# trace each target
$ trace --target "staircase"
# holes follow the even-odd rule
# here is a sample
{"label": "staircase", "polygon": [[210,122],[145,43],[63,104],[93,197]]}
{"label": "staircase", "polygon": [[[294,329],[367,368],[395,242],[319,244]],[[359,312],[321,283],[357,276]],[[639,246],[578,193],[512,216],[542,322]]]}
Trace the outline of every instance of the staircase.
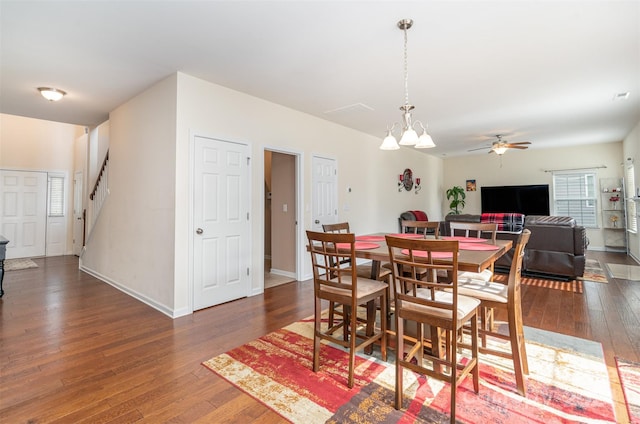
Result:
{"label": "staircase", "polygon": [[89,213],[88,221],[89,225],[88,232],[90,236],[91,231],[98,217],[106,199],[109,193],[108,185],[109,151],[107,151],[95,184],[89,196],[90,201],[88,215]]}

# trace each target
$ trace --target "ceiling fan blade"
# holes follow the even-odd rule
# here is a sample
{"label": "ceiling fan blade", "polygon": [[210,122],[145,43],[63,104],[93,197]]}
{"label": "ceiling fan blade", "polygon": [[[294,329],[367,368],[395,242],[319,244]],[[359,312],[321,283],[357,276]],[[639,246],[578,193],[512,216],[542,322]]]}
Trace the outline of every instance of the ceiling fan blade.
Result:
{"label": "ceiling fan blade", "polygon": [[532,143],[527,141],[525,142],[521,142],[507,143],[507,145],[512,145],[510,146],[517,145],[528,145]]}
{"label": "ceiling fan blade", "polygon": [[487,146],[483,147],[467,150],[469,152],[481,150],[488,149],[492,147],[490,146]]}
{"label": "ceiling fan blade", "polygon": [[510,145],[512,146],[507,146],[508,148],[513,149],[527,149],[528,147],[529,146],[524,146]]}

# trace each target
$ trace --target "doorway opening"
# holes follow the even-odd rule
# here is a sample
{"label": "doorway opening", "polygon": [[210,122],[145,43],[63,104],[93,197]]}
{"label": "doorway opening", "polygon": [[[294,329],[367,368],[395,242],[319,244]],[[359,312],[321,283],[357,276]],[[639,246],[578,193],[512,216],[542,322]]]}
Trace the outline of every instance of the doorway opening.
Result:
{"label": "doorway opening", "polygon": [[297,280],[299,268],[298,251],[298,223],[299,219],[298,172],[298,164],[299,156],[290,152],[271,150],[265,149],[264,154],[264,283],[265,289]]}

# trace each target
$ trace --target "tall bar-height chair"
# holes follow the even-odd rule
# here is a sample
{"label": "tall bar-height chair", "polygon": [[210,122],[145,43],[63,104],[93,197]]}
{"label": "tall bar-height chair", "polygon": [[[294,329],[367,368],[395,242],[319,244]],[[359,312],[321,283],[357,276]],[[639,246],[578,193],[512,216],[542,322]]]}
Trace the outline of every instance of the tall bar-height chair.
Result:
{"label": "tall bar-height chair", "polygon": [[[478,223],[456,222],[450,222],[450,232],[451,236],[455,236],[483,238],[487,238],[491,243],[495,244],[498,224],[494,223]],[[490,281],[493,277],[493,263],[491,268],[484,270],[480,273],[467,271],[459,273],[458,277],[461,282],[475,280]]]}
{"label": "tall bar-height chair", "polygon": [[[355,355],[356,351],[372,345],[376,341],[380,342],[382,359],[386,361],[387,333],[387,298],[388,284],[384,282],[358,277],[355,250],[355,235],[351,233],[342,234],[307,231],[313,271],[314,287],[314,342],[313,371],[318,372],[320,359],[321,340],[326,340],[347,348],[349,352],[349,367],[347,384],[349,388],[353,387],[354,381]],[[343,318],[340,323],[327,325],[325,330],[321,324],[322,308],[322,301],[327,301],[331,304],[341,304],[343,308]],[[365,332],[358,331],[358,305],[366,305]],[[381,315],[379,332],[375,328],[377,309],[374,304],[379,299]],[[339,264],[346,259],[351,260],[351,266],[345,270]],[[340,329],[346,329],[344,338],[333,334]]]}
{"label": "tall bar-height chair", "polygon": [[439,221],[423,221],[401,220],[401,233],[409,233],[429,235],[434,235],[436,239],[439,237],[440,223]]}
{"label": "tall bar-height chair", "polygon": [[[350,233],[350,227],[348,222],[341,222],[343,223],[325,224],[322,225],[324,232],[337,233]],[[376,275],[373,279],[386,282],[390,285],[391,272],[390,267],[378,266],[378,270]],[[357,267],[358,277],[372,279],[373,270],[373,265],[362,264]],[[328,318],[331,326],[334,320],[334,316],[336,313],[334,304],[329,304],[329,314]],[[341,265],[347,267],[351,264],[350,259],[345,259]],[[389,302],[389,292],[387,298]]]}
{"label": "tall bar-height chair", "polygon": [[[498,356],[513,359],[518,394],[525,396],[527,391],[524,376],[529,373],[523,328],[521,301],[521,270],[525,247],[530,237],[531,231],[526,228],[518,237],[511,266],[507,285],[497,282],[486,282],[475,280],[458,284],[458,293],[478,299],[480,303],[482,321],[479,332],[483,342],[480,351]],[[487,313],[487,309],[500,309],[506,312],[509,334],[505,335],[494,330],[492,321],[485,319],[492,314]],[[485,340],[487,336],[509,341],[511,349],[510,353],[486,347]]]}
{"label": "tall bar-height chair", "polygon": [[[457,277],[458,267],[458,241],[414,239],[386,236],[391,262],[393,266],[393,287],[395,299],[396,349],[396,370],[395,409],[401,409],[403,405],[403,368],[451,383],[451,423],[455,423],[456,388],[468,374],[472,374],[475,393],[479,392],[478,346],[478,336],[477,313],[480,300],[459,294]],[[441,340],[432,340],[428,344],[425,339],[425,325],[431,326],[431,335],[444,331],[447,342],[444,355],[440,353]],[[465,324],[470,324],[471,334],[471,344],[465,344],[456,336]],[[404,336],[405,321],[416,322],[416,336],[414,340]],[[450,281],[440,281],[434,275],[443,270],[451,277]],[[434,276],[422,281],[419,276],[425,269]],[[458,355],[462,356],[462,349],[469,353],[460,361]],[[407,350],[405,341],[412,341]],[[424,352],[430,344],[431,353]],[[425,361],[430,362],[432,367],[428,367]],[[435,327],[440,331],[432,331]]]}

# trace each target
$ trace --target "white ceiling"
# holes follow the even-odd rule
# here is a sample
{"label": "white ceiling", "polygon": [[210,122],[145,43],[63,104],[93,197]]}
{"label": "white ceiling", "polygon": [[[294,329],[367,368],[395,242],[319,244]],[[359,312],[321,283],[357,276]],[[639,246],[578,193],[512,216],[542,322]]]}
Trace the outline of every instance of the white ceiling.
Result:
{"label": "white ceiling", "polygon": [[[427,123],[437,147],[427,152],[440,156],[467,154],[467,150],[490,145],[493,134],[503,134],[510,142],[531,141],[534,148],[621,141],[640,120],[640,1],[253,1],[100,1],[0,1],[0,112],[4,113],[90,126],[106,121],[111,110],[176,70],[383,138],[387,125],[400,120],[399,106],[404,103],[403,34],[395,24],[402,18],[412,18],[416,24],[408,31],[409,101],[416,106],[413,117]],[[39,86],[54,86],[69,94],[59,103],[46,102],[35,89]],[[616,93],[631,92],[627,101],[613,100]]]}

